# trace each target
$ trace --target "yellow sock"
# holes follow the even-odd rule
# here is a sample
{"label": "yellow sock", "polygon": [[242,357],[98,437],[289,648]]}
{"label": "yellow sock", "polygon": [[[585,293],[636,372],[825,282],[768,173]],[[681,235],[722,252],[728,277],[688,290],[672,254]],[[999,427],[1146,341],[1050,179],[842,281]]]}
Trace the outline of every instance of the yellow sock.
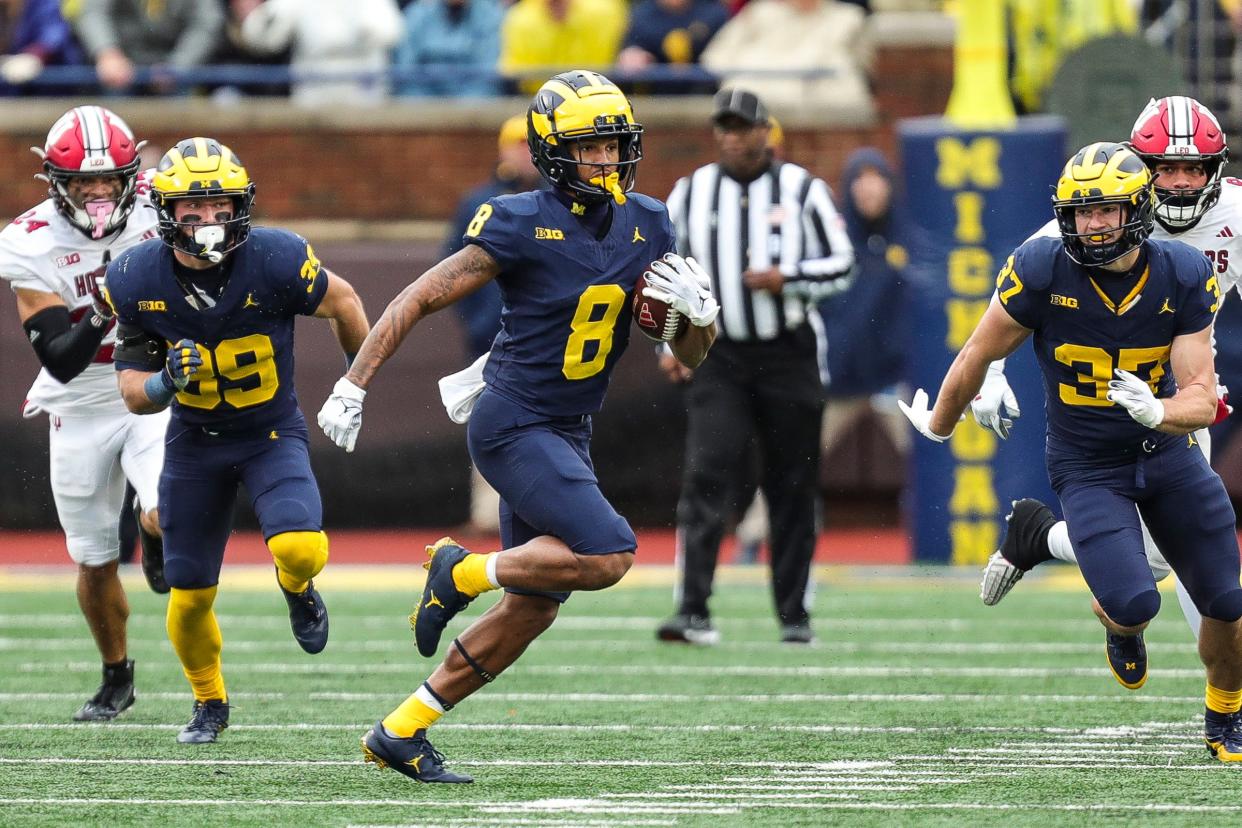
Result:
{"label": "yellow sock", "polygon": [[1242,709],[1242,689],[1231,691],[1220,690],[1209,683],[1206,685],[1205,702],[1207,709],[1220,713],[1235,713]]}
{"label": "yellow sock", "polygon": [[499,584],[495,582],[495,556],[500,553],[470,553],[453,568],[452,573],[454,582],[458,590],[471,597],[499,588]]}
{"label": "yellow sock", "polygon": [[427,729],[444,714],[445,709],[430,691],[425,683],[397,708],[382,720],[383,727],[398,738],[409,738],[417,731]]}
{"label": "yellow sock", "polygon": [[196,700],[226,699],[224,685],[220,670],[221,662],[222,636],[212,607],[218,587],[214,586],[200,589],[171,589],[166,620],[167,630],[171,644],[194,691]]}
{"label": "yellow sock", "polygon": [[194,697],[197,701],[205,701],[213,699],[228,701],[219,661],[213,664],[198,670],[182,669],[192,686]]}

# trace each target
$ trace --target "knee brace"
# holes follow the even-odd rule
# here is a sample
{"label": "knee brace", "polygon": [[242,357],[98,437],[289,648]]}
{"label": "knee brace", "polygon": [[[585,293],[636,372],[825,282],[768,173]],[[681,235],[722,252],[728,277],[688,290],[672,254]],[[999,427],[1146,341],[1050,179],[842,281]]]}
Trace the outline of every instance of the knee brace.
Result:
{"label": "knee brace", "polygon": [[310,580],[322,570],[327,562],[329,546],[326,534],[321,531],[296,531],[277,534],[268,539],[267,545],[279,569],[294,578],[303,581]]}
{"label": "knee brace", "polygon": [[1242,589],[1235,588],[1213,598],[1202,614],[1207,617],[1224,622],[1232,622],[1242,618]]}
{"label": "knee brace", "polygon": [[1123,603],[1115,603],[1116,599],[1121,596],[1110,596],[1111,600],[1100,600],[1101,607],[1113,622],[1124,627],[1131,627],[1138,626],[1147,622],[1154,618],[1158,611],[1161,603],[1159,593],[1154,589],[1147,589],[1127,599],[1122,598]]}

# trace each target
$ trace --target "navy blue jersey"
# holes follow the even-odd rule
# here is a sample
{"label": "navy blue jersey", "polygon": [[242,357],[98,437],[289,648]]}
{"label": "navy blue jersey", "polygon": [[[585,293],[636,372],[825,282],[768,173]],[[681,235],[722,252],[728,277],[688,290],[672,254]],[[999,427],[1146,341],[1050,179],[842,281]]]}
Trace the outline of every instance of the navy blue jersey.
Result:
{"label": "navy blue jersey", "polygon": [[656,259],[675,249],[674,231],[662,202],[632,193],[624,205],[613,205],[612,223],[606,236],[599,242],[580,221],[550,190],[495,197],[481,205],[463,238],[464,243],[480,245],[502,268],[496,279],[502,294],[501,330],[494,341],[484,375],[490,388],[532,411],[549,416],[570,416],[594,413],[601,407],[611,371],[628,343],[632,318],[631,301],[639,275]]}
{"label": "navy blue jersey", "polygon": [[[171,344],[183,338],[198,342],[203,363],[186,389],[176,395],[173,405],[173,422],[218,431],[243,432],[304,426],[294,390],[294,317],[314,313],[327,289],[327,277],[307,240],[286,230],[255,227],[244,244],[229,255],[230,270],[223,292],[214,307],[201,310],[191,307],[174,276],[172,250],[156,239],[130,249],[107,267],[107,286],[121,322],[139,327]],[[141,365],[117,361],[117,369],[150,370]]]}
{"label": "navy blue jersey", "polygon": [[[1119,367],[1150,383],[1157,397],[1171,397],[1178,389],[1169,368],[1170,345],[1175,337],[1200,331],[1211,324],[1221,294],[1208,259],[1199,251],[1179,241],[1145,241],[1146,268],[1136,278],[1081,266],[1067,256],[1060,238],[1029,239],[1015,251],[999,274],[996,287],[1004,309],[1021,325],[1034,330],[1034,346],[1045,384],[1049,449],[1088,457],[1132,454],[1144,440],[1158,435],[1133,420],[1123,407],[1107,400],[1108,384]],[[1126,279],[1132,286],[1123,297],[1107,283],[1108,279]]]}

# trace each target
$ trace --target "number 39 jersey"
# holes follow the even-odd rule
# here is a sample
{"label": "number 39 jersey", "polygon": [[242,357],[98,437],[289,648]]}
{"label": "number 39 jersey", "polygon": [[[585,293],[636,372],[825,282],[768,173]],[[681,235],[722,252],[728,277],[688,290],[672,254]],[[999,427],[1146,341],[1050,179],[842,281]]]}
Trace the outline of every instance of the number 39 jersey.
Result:
{"label": "number 39 jersey", "polygon": [[[1144,244],[1145,266],[1137,277],[1082,267],[1067,256],[1061,240],[1041,237],[1028,240],[1015,251],[997,277],[997,294],[1006,312],[1021,325],[1034,331],[1034,345],[1046,391],[1049,451],[1087,458],[1123,457],[1135,453],[1144,440],[1164,438],[1134,421],[1124,408],[1107,399],[1108,385],[1118,367],[1148,382],[1158,397],[1171,397],[1177,389],[1168,364],[1173,338],[1209,327],[1222,294],[1210,261],[1198,250],[1180,242],[1147,240]],[[1127,292],[1121,294],[1108,280],[1126,279]]]}
{"label": "number 39 jersey", "polygon": [[[107,287],[120,322],[136,326],[170,344],[185,338],[197,342],[203,362],[186,389],[174,397],[172,429],[180,425],[234,433],[305,427],[294,389],[294,317],[313,314],[327,290],[327,276],[308,242],[296,234],[280,229],[255,227],[246,242],[227,257],[228,278],[217,304],[201,310],[191,306],[174,275],[172,250],[158,240],[144,243],[108,265]],[[117,369],[151,370],[139,364],[116,362]]]}
{"label": "number 39 jersey", "polygon": [[638,277],[654,260],[675,249],[673,230],[663,203],[641,194],[630,194],[624,205],[614,205],[610,230],[598,241],[575,215],[548,190],[496,197],[480,206],[462,241],[480,246],[501,265],[497,279],[503,298],[502,323],[483,374],[489,388],[534,412],[548,416],[577,416],[599,411],[612,370],[628,342],[632,318],[631,301]]}
{"label": "number 39 jersey", "polygon": [[[124,251],[156,236],[156,212],[144,196],[140,196],[124,227],[104,238],[93,240],[71,225],[59,212],[50,198],[14,220],[0,231],[0,275],[14,290],[23,289],[56,295],[66,306],[74,323],[90,311],[92,283],[106,256],[116,258]],[[126,410],[117,389],[115,373],[111,365],[115,333],[109,329],[91,365],[78,376],[63,384],[42,369],[27,394],[26,410],[29,415],[41,410],[60,415],[124,414]],[[146,173],[138,179],[138,192],[144,194],[148,185]]]}

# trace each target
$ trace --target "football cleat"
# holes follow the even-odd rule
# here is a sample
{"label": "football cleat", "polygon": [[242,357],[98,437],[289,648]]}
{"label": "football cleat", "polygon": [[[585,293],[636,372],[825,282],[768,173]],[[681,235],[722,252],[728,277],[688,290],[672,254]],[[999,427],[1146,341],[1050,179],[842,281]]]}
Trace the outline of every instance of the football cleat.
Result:
{"label": "football cleat", "polygon": [[809,622],[802,622],[793,624],[784,624],[781,628],[781,642],[785,643],[806,645],[815,643],[815,636]]}
{"label": "football cleat", "polygon": [[365,762],[376,764],[380,769],[388,767],[416,781],[427,783],[473,783],[473,776],[451,772],[445,768],[443,755],[432,746],[425,736],[426,730],[416,731],[412,737],[404,738],[394,736],[385,729],[381,721],[365,734],[361,741]]}
{"label": "football cleat", "polygon": [[445,537],[426,547],[428,559],[423,565],[428,573],[420,601],[409,618],[419,652],[425,657],[432,657],[437,650],[441,636],[449,621],[474,599],[457,589],[452,573],[453,568],[470,553],[451,538]]}
{"label": "football cleat", "polygon": [[1006,533],[1000,549],[993,553],[984,569],[980,595],[985,605],[996,605],[1028,571],[1037,565],[1053,558],[1047,547],[1048,533],[1056,522],[1055,516],[1049,508],[1038,500],[1026,498],[1013,502],[1011,511],[1006,518]]}
{"label": "football cleat", "polygon": [[328,640],[329,628],[328,614],[324,603],[311,580],[304,591],[299,593],[288,592],[281,584],[280,588],[288,606],[291,626],[295,638],[304,651],[315,655],[323,650]]}
{"label": "football cleat", "polygon": [[138,528],[138,534],[142,551],[141,556],[141,567],[144,575],[151,589],[158,594],[167,594],[171,590],[164,576],[164,554],[162,537],[151,535],[143,527],[141,518],[143,511],[136,499],[133,506]]}
{"label": "football cleat", "polygon": [[198,744],[215,742],[219,733],[228,727],[229,705],[222,700],[214,699],[205,701],[195,700],[191,721],[178,733],[177,742],[185,744]]}
{"label": "football cleat", "polygon": [[1204,738],[1209,753],[1218,760],[1225,762],[1242,761],[1242,712],[1221,713],[1205,708],[1205,725]]}
{"label": "football cleat", "polygon": [[718,644],[720,640],[720,634],[713,626],[709,617],[695,614],[683,614],[676,615],[665,622],[658,628],[656,633],[658,640],[669,642],[678,642],[706,646]]}
{"label": "football cleat", "polygon": [[103,666],[103,681],[94,696],[88,700],[73,715],[73,719],[80,722],[112,720],[134,703],[135,698],[133,678],[134,660],[128,660],[119,666]]}
{"label": "football cleat", "polygon": [[1111,672],[1120,684],[1130,690],[1137,690],[1145,684],[1148,676],[1148,658],[1142,633],[1130,636],[1121,635],[1108,632],[1106,636],[1106,653]]}

